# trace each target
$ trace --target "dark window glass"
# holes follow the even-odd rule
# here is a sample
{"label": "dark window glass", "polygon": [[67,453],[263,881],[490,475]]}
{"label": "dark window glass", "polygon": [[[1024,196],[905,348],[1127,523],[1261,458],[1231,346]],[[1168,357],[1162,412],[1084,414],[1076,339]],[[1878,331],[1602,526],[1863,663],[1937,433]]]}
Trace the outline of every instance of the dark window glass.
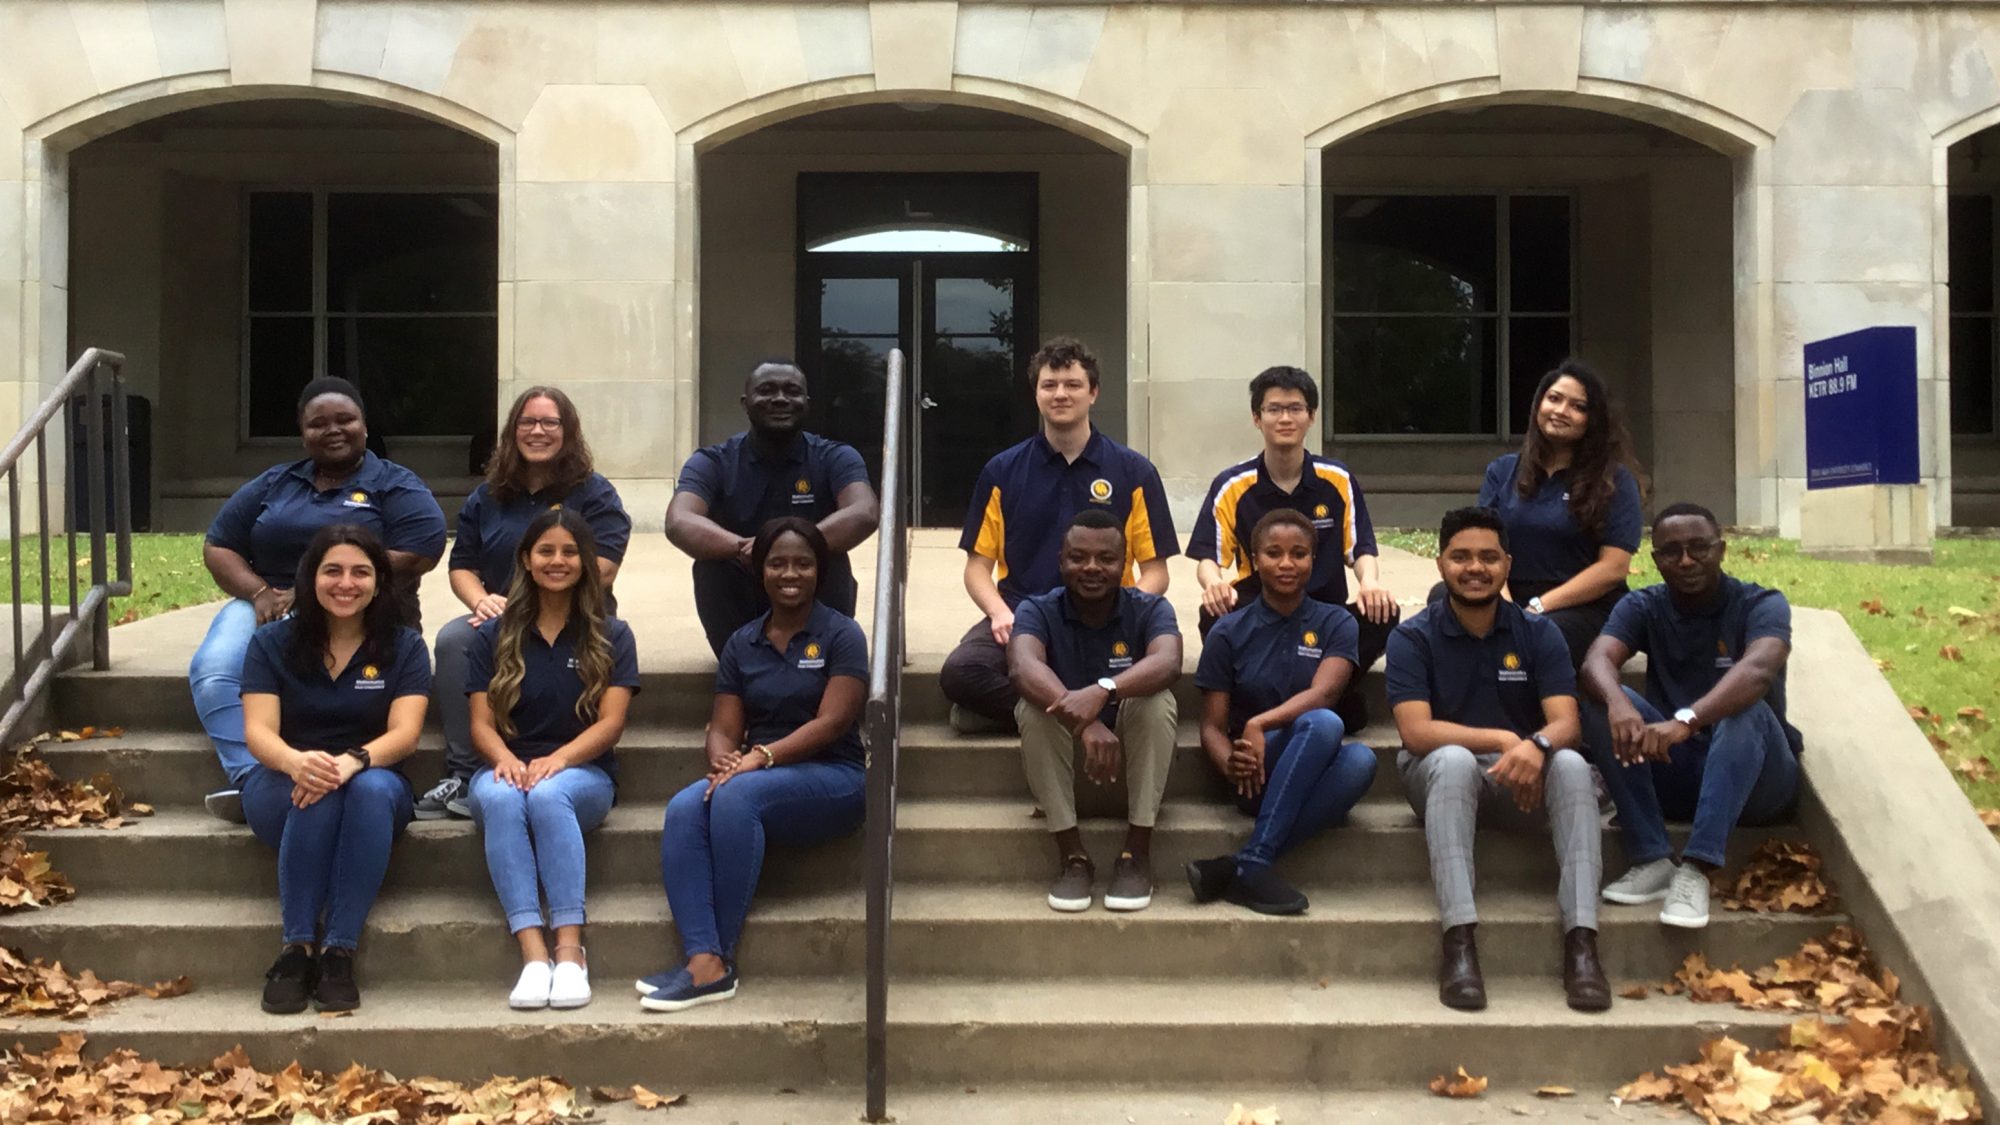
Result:
{"label": "dark window glass", "polygon": [[1012,347],[1014,307],[1013,282],[1011,278],[937,278],[934,288],[935,313],[934,318],[936,331],[947,334],[991,334],[1005,338],[1007,349]]}
{"label": "dark window glass", "polygon": [[496,196],[489,194],[332,194],[327,202],[328,313],[489,313],[496,308],[497,248]]}
{"label": "dark window glass", "polygon": [[1987,316],[1953,317],[1950,322],[1950,404],[1953,434],[1986,435],[1994,432],[1994,351],[1993,320]]}
{"label": "dark window glass", "polygon": [[1994,233],[1992,197],[1985,195],[1962,195],[1950,197],[1948,218],[1949,286],[1950,311],[1955,312],[1994,312]]}
{"label": "dark window glass", "polygon": [[1409,318],[1341,317],[1333,320],[1332,341],[1333,413],[1336,432],[1395,434],[1444,434],[1489,433],[1495,429],[1496,323],[1492,318],[1436,317]]}
{"label": "dark window glass", "polygon": [[255,317],[247,321],[249,433],[255,436],[295,436],[299,433],[296,415],[297,395],[314,376],[313,338],[315,321],[309,316],[292,317]]}
{"label": "dark window glass", "polygon": [[368,405],[370,429],[389,436],[466,434],[488,423],[496,413],[497,329],[492,317],[363,318],[329,317],[326,372],[356,383]]}
{"label": "dark window glass", "polygon": [[248,197],[249,260],[247,306],[251,312],[289,312],[308,313],[312,311],[313,230],[313,196],[308,193],[257,192]]}
{"label": "dark window glass", "polygon": [[[814,430],[852,445],[862,454],[872,480],[881,481],[882,421],[886,395],[888,353],[901,345],[897,335],[879,336],[822,336],[819,346],[819,368],[812,375]],[[888,279],[892,298],[898,286],[896,279]],[[853,279],[843,279],[827,285],[853,284]]]}
{"label": "dark window glass", "polygon": [[1523,434],[1528,428],[1533,394],[1543,376],[1558,365],[1570,352],[1570,322],[1568,317],[1509,317],[1508,368],[1510,433]]}
{"label": "dark window glass", "polygon": [[1338,312],[1467,313],[1495,309],[1496,202],[1493,196],[1393,196],[1335,196],[1333,202],[1333,306]]}
{"label": "dark window glass", "polygon": [[1516,196],[1509,199],[1510,215],[1510,308],[1516,312],[1571,312],[1570,200],[1565,196]]}
{"label": "dark window glass", "polygon": [[834,278],[821,281],[820,325],[822,333],[865,335],[898,333],[901,325],[901,281],[894,277],[874,278]]}

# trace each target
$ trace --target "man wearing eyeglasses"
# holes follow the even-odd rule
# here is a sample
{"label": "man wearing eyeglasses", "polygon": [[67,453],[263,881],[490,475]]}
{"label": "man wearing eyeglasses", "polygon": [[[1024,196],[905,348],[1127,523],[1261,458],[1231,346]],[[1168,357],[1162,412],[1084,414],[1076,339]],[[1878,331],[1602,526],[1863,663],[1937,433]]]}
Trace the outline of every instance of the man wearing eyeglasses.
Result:
{"label": "man wearing eyeglasses", "polygon": [[[1785,719],[1785,677],[1790,645],[1790,607],[1783,594],[1723,574],[1726,546],[1714,514],[1699,505],[1679,502],[1660,511],[1653,524],[1653,556],[1664,581],[1623,598],[1588,652],[1581,670],[1584,735],[1617,808],[1629,870],[1602,890],[1606,901],[1634,904],[1664,900],[1660,922],[1692,930],[1708,924],[1709,874],[1725,862],[1729,834],[1738,824],[1769,824],[1789,816],[1798,794],[1800,735]],[[1636,651],[1648,656],[1645,694],[1621,685],[1619,670]],[[1692,820],[1692,829],[1676,860],[1665,818]]]}
{"label": "man wearing eyeglasses", "polygon": [[748,376],[741,400],[750,429],[698,451],[687,460],[664,517],[667,540],[693,557],[694,604],[711,649],[718,653],[731,634],[766,610],[762,581],[748,570],[752,541],[767,520],[797,515],[815,522],[833,551],[827,573],[818,576],[818,601],[850,617],[855,613],[857,590],[847,552],[875,533],[880,506],[861,455],[851,446],[804,431],[810,400],[804,374],[790,361],[774,360],[758,364]]}
{"label": "man wearing eyeglasses", "polygon": [[[1250,381],[1251,421],[1264,440],[1262,454],[1224,470],[1215,478],[1199,511],[1187,554],[1197,562],[1203,601],[1197,623],[1204,638],[1215,621],[1241,605],[1254,604],[1259,594],[1248,534],[1265,513],[1281,507],[1299,511],[1312,521],[1317,533],[1314,570],[1306,591],[1309,598],[1346,608],[1359,624],[1358,668],[1364,672],[1381,656],[1400,617],[1395,597],[1378,581],[1377,544],[1359,484],[1345,464],[1307,450],[1320,400],[1316,384],[1306,370],[1274,365]],[[1368,722],[1360,675],[1356,675],[1336,709],[1349,732],[1359,732]],[[1351,567],[1355,580],[1354,598],[1350,602],[1347,572]]]}

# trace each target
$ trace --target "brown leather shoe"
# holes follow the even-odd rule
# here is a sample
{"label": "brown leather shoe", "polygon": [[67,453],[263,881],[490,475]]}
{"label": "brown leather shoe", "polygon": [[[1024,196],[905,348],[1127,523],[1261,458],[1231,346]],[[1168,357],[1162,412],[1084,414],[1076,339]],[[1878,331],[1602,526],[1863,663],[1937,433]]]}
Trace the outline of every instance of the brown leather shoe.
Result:
{"label": "brown leather shoe", "polygon": [[1612,1005],[1609,985],[1601,966],[1596,945],[1596,930],[1584,927],[1574,927],[1564,937],[1563,966],[1563,980],[1569,1007],[1576,1010],[1593,1012],[1606,1010]]}
{"label": "brown leather shoe", "polygon": [[1476,924],[1466,924],[1445,929],[1442,938],[1442,953],[1439,974],[1439,996],[1443,1004],[1454,1009],[1470,1011],[1483,1010],[1488,1004],[1478,959],[1474,933]]}

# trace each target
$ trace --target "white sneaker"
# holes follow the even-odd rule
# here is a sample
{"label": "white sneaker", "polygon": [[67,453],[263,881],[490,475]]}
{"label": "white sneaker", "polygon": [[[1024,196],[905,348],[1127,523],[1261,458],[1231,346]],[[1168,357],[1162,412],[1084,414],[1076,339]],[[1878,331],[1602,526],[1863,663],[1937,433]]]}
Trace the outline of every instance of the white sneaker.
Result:
{"label": "white sneaker", "polygon": [[1658,901],[1665,898],[1678,866],[1672,859],[1664,858],[1632,867],[1619,878],[1603,888],[1601,897],[1608,902],[1623,904],[1640,904]]}
{"label": "white sneaker", "polygon": [[1709,907],[1710,887],[1707,875],[1695,863],[1682,864],[1674,873],[1659,920],[1662,924],[1689,929],[1703,929],[1709,922]]}
{"label": "white sneaker", "polygon": [[517,982],[509,996],[509,1007],[518,1010],[536,1010],[549,1006],[551,998],[551,984],[553,967],[550,962],[535,961],[524,964]]}
{"label": "white sneaker", "polygon": [[557,962],[554,967],[552,980],[547,996],[547,1006],[557,1009],[572,1009],[587,1005],[592,997],[586,967],[582,964],[571,962]]}

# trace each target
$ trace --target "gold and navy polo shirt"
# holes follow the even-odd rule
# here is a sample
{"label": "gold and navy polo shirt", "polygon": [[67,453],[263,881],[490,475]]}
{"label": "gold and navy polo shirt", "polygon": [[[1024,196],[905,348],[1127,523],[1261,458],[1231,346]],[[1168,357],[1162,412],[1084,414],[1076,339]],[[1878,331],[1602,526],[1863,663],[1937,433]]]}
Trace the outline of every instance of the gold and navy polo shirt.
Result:
{"label": "gold and navy polo shirt", "polygon": [[1314,572],[1306,592],[1310,598],[1341,606],[1349,600],[1346,569],[1358,557],[1380,553],[1359,485],[1346,466],[1330,458],[1308,452],[1301,481],[1292,493],[1283,492],[1269,477],[1261,455],[1226,469],[1214,479],[1199,512],[1187,552],[1192,559],[1216,562],[1235,583],[1254,574],[1249,536],[1260,519],[1271,510],[1292,509],[1307,515],[1317,530]]}

